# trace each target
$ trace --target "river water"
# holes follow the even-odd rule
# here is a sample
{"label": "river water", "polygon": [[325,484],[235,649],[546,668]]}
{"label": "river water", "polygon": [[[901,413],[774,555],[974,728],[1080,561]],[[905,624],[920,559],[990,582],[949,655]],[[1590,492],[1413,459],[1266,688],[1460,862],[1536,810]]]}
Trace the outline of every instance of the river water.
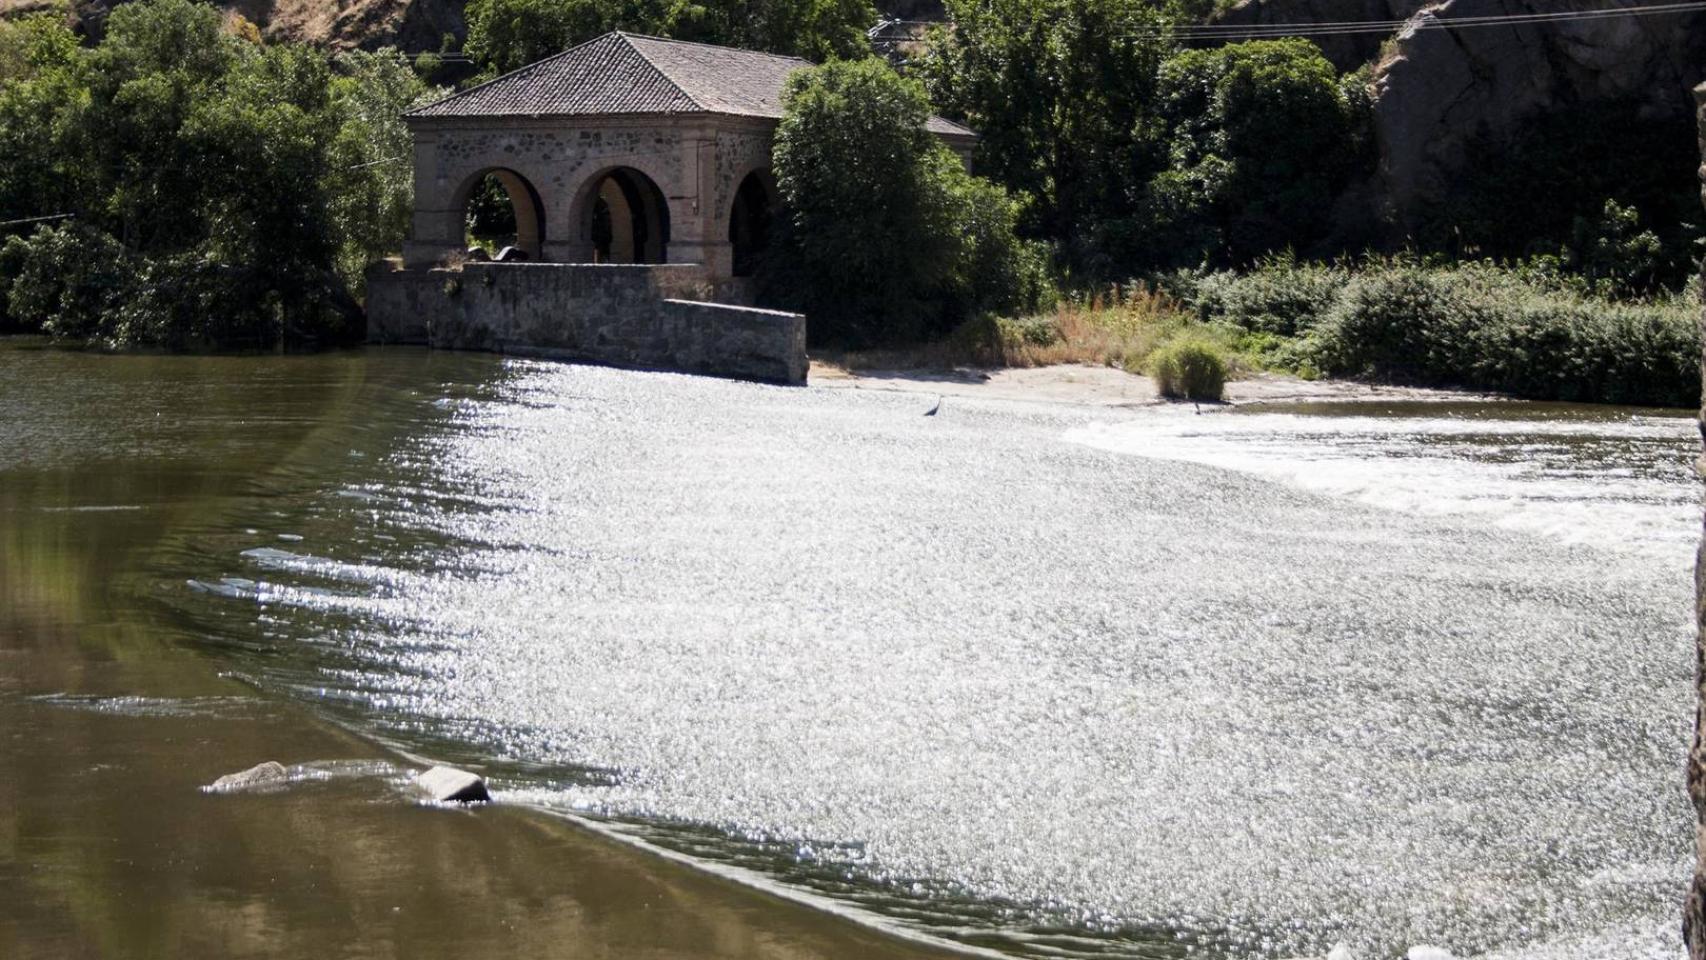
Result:
{"label": "river water", "polygon": [[[934,395],[789,388],[402,349],[305,358],[110,358],[0,346],[0,955],[295,955],[326,939],[368,956],[450,955],[471,945],[529,956],[883,956],[928,951],[837,918],[1028,957],[1293,956],[1347,943],[1368,958],[1432,943],[1464,956],[1521,958],[1676,957],[1678,906],[1693,855],[1681,767],[1693,711],[1690,562],[1699,523],[1692,420],[1654,412],[1505,403],[1119,410],[951,397],[933,418]],[[505,803],[469,815],[413,807],[394,788],[427,759],[482,768]],[[294,787],[276,794],[206,795],[195,786],[265,758],[294,764]]]}

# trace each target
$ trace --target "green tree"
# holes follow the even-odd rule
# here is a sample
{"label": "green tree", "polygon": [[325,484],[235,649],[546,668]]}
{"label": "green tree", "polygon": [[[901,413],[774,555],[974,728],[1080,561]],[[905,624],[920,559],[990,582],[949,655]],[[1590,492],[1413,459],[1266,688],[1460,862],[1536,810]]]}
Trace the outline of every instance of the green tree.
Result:
{"label": "green tree", "polygon": [[[334,61],[304,46],[267,46],[227,33],[217,9],[187,0],[142,0],[114,10],[100,46],[49,62],[0,87],[0,212],[10,218],[75,213],[76,228],[43,230],[10,243],[6,263],[10,319],[48,332],[120,343],[150,342],[182,347],[273,345],[357,332],[358,309],[351,294],[365,263],[401,242],[410,200],[407,137],[398,115],[426,93],[405,60],[395,54],[347,54]],[[112,271],[79,265],[78,249],[108,252],[117,245]],[[49,191],[32,192],[33,177],[52,181]],[[87,291],[61,289],[66,283],[88,285]]]}
{"label": "green tree", "polygon": [[785,94],[786,112],[776,136],[774,167],[785,210],[777,255],[767,265],[769,285],[786,304],[808,311],[816,339],[850,345],[912,340],[940,332],[978,310],[1025,307],[1042,292],[1040,256],[1014,235],[1015,206],[1002,190],[970,176],[958,158],[927,131],[930,104],[920,84],[900,76],[880,60],[837,61],[791,76]]}
{"label": "green tree", "polygon": [[1162,64],[1159,80],[1160,112],[1168,130],[1169,168],[1150,183],[1148,200],[1152,256],[1175,250],[1188,261],[1248,262],[1266,253],[1290,247],[1309,248],[1329,235],[1333,204],[1352,176],[1372,173],[1372,159],[1363,137],[1365,100],[1358,98],[1311,41],[1292,39],[1240,43],[1212,49],[1182,51]]}
{"label": "green tree", "polygon": [[919,68],[937,104],[981,133],[977,168],[1027,200],[1026,229],[1060,242],[1070,264],[1096,270],[1098,235],[1107,223],[1132,217],[1138,208],[1144,184],[1165,166],[1166,156],[1155,105],[1157,69],[1174,47],[1166,34],[1174,11],[1152,0],[947,0],[953,24],[935,31]]}
{"label": "green tree", "polygon": [[863,55],[867,49],[864,33],[877,19],[871,0],[471,0],[467,7],[468,39],[464,50],[483,68],[485,78],[507,73],[615,29],[798,56],[816,60]]}

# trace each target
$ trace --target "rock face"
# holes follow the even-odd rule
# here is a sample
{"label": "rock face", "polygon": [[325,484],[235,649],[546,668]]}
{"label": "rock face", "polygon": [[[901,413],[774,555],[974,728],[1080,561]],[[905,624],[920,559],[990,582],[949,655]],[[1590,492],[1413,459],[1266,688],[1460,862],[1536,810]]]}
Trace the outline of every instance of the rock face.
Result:
{"label": "rock face", "polygon": [[411,787],[416,793],[440,803],[459,803],[490,802],[490,797],[485,781],[476,774],[453,768],[438,766],[419,774],[412,782]]}
{"label": "rock face", "polygon": [[[1692,960],[1706,960],[1706,684],[1701,683],[1706,677],[1706,613],[1706,536],[1703,536],[1696,572],[1697,602],[1697,694],[1700,699],[1695,740],[1687,765],[1687,786],[1697,814],[1697,861],[1695,874],[1684,909],[1684,934]],[[1706,205],[1706,84],[1694,90],[1701,152],[1703,160],[1700,172],[1703,184],[1702,201]],[[1702,357],[1702,375],[1706,379],[1706,356]],[[1706,330],[1706,316],[1702,316],[1702,328]],[[1706,408],[1701,414],[1706,424]]]}
{"label": "rock face", "polygon": [[[1215,23],[1233,26],[1264,26],[1393,21],[1405,21],[1428,4],[1431,0],[1244,0],[1215,19]],[[1377,32],[1312,37],[1330,61],[1342,72],[1348,72],[1374,59],[1391,34]]]}
{"label": "rock face", "polygon": [[[1643,119],[1687,118],[1694,109],[1688,91],[1706,75],[1706,13],[1596,19],[1455,29],[1427,29],[1459,18],[1526,14],[1569,9],[1605,9],[1604,0],[1448,0],[1418,12],[1397,36],[1395,46],[1377,66],[1375,124],[1381,154],[1380,193],[1399,237],[1410,235],[1423,212],[1442,201],[1465,170],[1469,148],[1478,138],[1498,143],[1536,116],[1595,105],[1622,104]],[[1612,6],[1637,6],[1642,0],[1617,0]]]}
{"label": "rock face", "polygon": [[[373,49],[394,45],[408,52],[437,51],[446,33],[455,37],[454,48],[459,48],[466,31],[463,0],[224,0],[216,0],[216,6],[254,22],[267,39],[311,43],[333,49]],[[72,0],[71,15],[79,29],[98,38],[108,13],[125,0]],[[0,17],[51,9],[51,0],[0,0]]]}

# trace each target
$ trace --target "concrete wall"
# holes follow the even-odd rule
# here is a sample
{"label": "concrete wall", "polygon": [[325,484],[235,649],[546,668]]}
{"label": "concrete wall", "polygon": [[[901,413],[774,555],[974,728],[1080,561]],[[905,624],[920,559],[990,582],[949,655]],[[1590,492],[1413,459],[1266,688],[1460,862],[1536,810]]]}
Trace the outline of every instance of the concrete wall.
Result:
{"label": "concrete wall", "polygon": [[[1704,535],[1696,569],[1696,626],[1697,630],[1696,669],[1697,696],[1702,709],[1697,711],[1695,740],[1687,763],[1687,785],[1696,813],[1697,858],[1695,874],[1684,909],[1684,934],[1692,960],[1706,960],[1706,683],[1706,600],[1706,536]],[[1703,162],[1699,172],[1703,182],[1702,201],[1706,204],[1706,84],[1694,90]],[[1706,382],[1706,356],[1702,357],[1702,377]],[[1706,472],[1706,457],[1696,468]],[[1706,430],[1706,409],[1702,410],[1703,430]],[[1706,332],[1706,316],[1702,317],[1702,329]]]}
{"label": "concrete wall", "polygon": [[459,269],[395,269],[389,265],[376,266],[368,275],[367,307],[370,342],[424,344],[443,349],[467,349],[581,360],[626,367],[669,370],[781,383],[806,382],[805,318],[799,315],[697,301],[712,288],[704,269],[696,265],[489,264],[472,262]]}

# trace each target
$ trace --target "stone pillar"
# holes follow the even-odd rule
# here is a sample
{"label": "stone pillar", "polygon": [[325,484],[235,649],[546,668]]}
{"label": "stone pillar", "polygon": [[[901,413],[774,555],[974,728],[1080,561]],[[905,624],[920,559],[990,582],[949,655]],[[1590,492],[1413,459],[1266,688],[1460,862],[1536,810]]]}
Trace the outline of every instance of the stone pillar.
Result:
{"label": "stone pillar", "polygon": [[[1687,775],[1688,790],[1696,812],[1697,859],[1695,872],[1684,910],[1684,934],[1692,960],[1706,960],[1706,537],[1703,538],[1696,569],[1696,613],[1697,635],[1696,664],[1697,708],[1695,742],[1688,758]],[[1706,205],[1706,85],[1695,88],[1703,163],[1700,172],[1703,181],[1702,200]],[[1697,468],[1706,474],[1706,456],[1699,461]],[[1706,435],[1706,408],[1702,408],[1703,435]],[[1706,356],[1702,357],[1702,377],[1706,382]],[[1702,330],[1706,332],[1706,316],[1702,316]]]}
{"label": "stone pillar", "polygon": [[419,130],[411,130],[414,143],[413,154],[414,204],[410,234],[404,245],[403,255],[406,266],[424,268],[432,266],[465,249],[464,213],[454,201],[454,185],[447,182],[438,167],[436,154],[438,138]]}
{"label": "stone pillar", "polygon": [[717,212],[714,208],[716,195],[717,143],[714,130],[695,130],[684,135],[681,143],[684,192],[669,198],[672,220],[668,260],[673,263],[694,263],[703,265],[709,282],[715,283],[730,279],[733,268],[733,252],[726,236],[715,236]]}

